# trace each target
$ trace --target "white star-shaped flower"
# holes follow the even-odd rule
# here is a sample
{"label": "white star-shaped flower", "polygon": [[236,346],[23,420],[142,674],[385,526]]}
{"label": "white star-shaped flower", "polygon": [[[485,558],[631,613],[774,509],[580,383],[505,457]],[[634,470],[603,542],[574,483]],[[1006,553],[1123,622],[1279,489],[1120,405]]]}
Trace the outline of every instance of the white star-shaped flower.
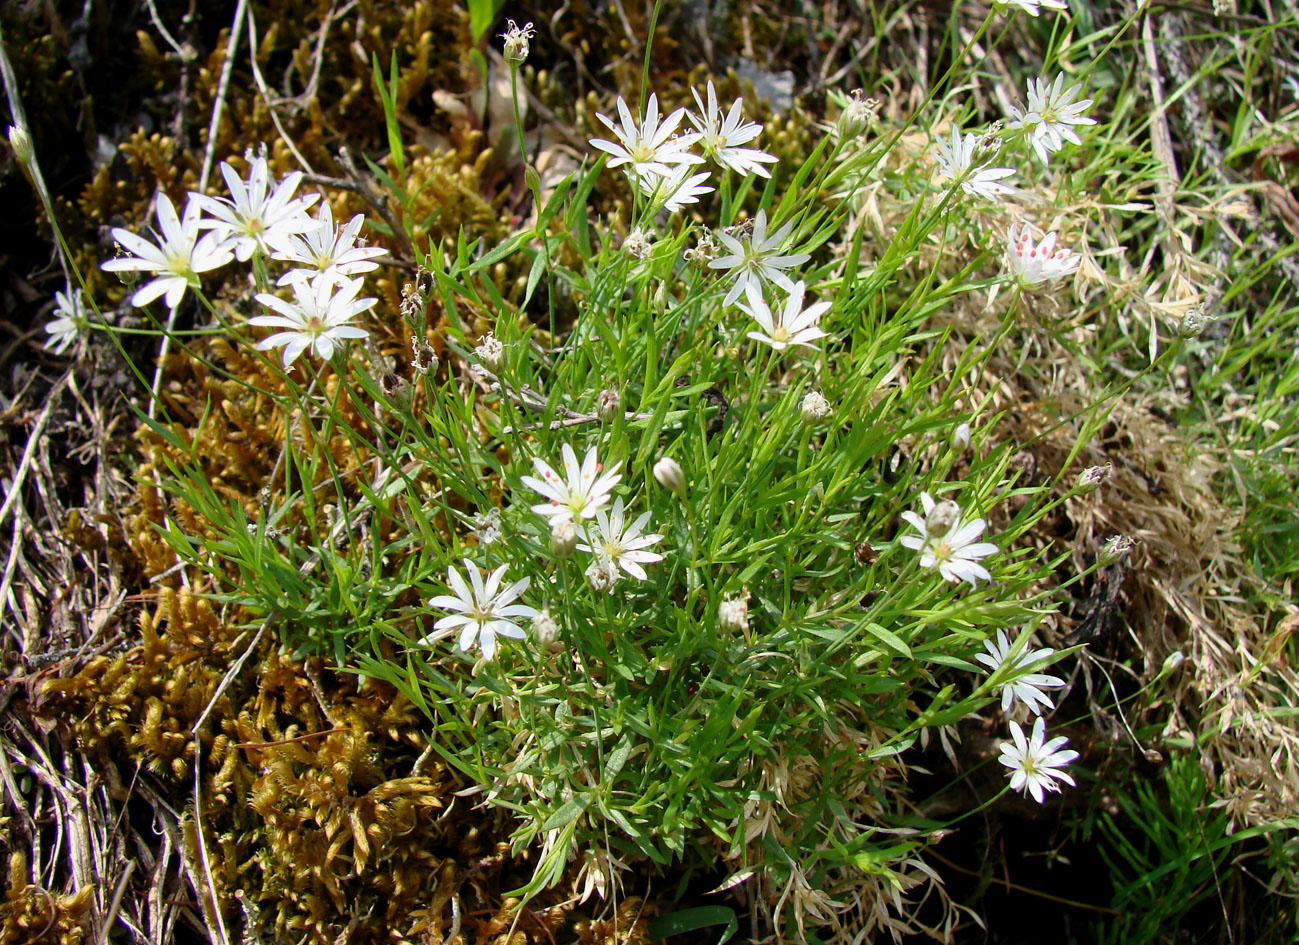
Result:
{"label": "white star-shaped flower", "polygon": [[701,164],[704,159],[688,150],[700,136],[695,133],[673,136],[686,113],[685,108],[678,108],[660,122],[656,95],[652,93],[649,98],[642,123],[637,125],[624,99],[620,96],[617,101],[617,108],[621,121],[620,126],[601,113],[596,116],[617,136],[618,142],[602,139],[589,139],[592,146],[613,155],[606,165],[611,168],[629,164],[637,175],[652,174],[665,177],[671,173],[671,164]]}
{"label": "white star-shaped flower", "polygon": [[1038,17],[1041,8],[1062,11],[1068,11],[1068,0],[994,0],[994,7],[999,11],[1003,10],[1008,7],[1016,7],[1031,16]]}
{"label": "white star-shaped flower", "polygon": [[[273,258],[295,264],[310,273],[330,273],[340,276],[350,276],[375,270],[380,266],[373,259],[386,255],[387,251],[380,247],[369,247],[358,243],[357,237],[364,222],[364,214],[357,214],[341,229],[335,226],[329,203],[322,203],[317,220],[304,232],[275,234],[267,240],[273,250]],[[277,284],[286,285],[297,270],[292,270],[279,279]]]}
{"label": "white star-shaped flower", "polygon": [[[1009,667],[1012,677],[1000,686],[1003,713],[1009,712],[1013,699],[1018,698],[1034,715],[1040,715],[1043,709],[1054,708],[1053,703],[1041,689],[1059,687],[1066,685],[1065,680],[1054,676],[1023,671],[1051,657],[1055,651],[1050,648],[1041,648],[1036,650],[1024,649]],[[988,652],[975,655],[976,660],[988,667],[995,674],[1009,663],[1011,647],[1004,630],[998,630],[996,641],[988,640],[983,644]]]}
{"label": "white star-shaped flower", "polygon": [[[476,640],[486,660],[494,659],[498,648],[497,636],[523,640],[525,633],[515,621],[520,618],[537,618],[541,612],[528,605],[514,603],[530,585],[530,578],[526,577],[504,588],[502,584],[508,565],[502,565],[491,573],[485,583],[477,567],[467,558],[464,562],[469,578],[468,583],[454,566],[448,566],[448,580],[453,594],[433,597],[428,603],[430,607],[450,609],[457,612],[441,618],[434,623],[434,631],[459,630],[458,646],[467,653]],[[435,632],[419,641],[422,646],[434,642],[439,635]]]}
{"label": "white star-shaped flower", "polygon": [[56,291],[56,302],[54,313],[59,316],[45,324],[45,330],[48,336],[44,347],[55,354],[63,354],[79,337],[89,322],[81,289],[68,286],[66,293]]}
{"label": "white star-shaped flower", "polygon": [[297,302],[289,302],[269,293],[258,294],[255,299],[278,314],[257,316],[248,320],[250,325],[286,329],[269,336],[258,344],[259,351],[283,345],[283,364],[287,369],[307,347],[323,360],[330,360],[337,343],[344,339],[356,339],[368,337],[367,330],[348,324],[353,317],[375,305],[377,298],[355,299],[364,281],[360,279],[354,280],[323,273],[311,278],[301,271],[294,271],[289,282]]}
{"label": "white star-shaped flower", "polygon": [[192,199],[187,201],[183,218],[178,218],[174,206],[168,197],[160,191],[156,200],[156,215],[161,231],[157,246],[127,230],[115,227],[112,231],[115,240],[134,256],[105,261],[100,267],[107,271],[139,271],[156,273],[157,277],[135,291],[131,299],[132,306],[143,307],[163,295],[167,308],[176,309],[187,288],[200,286],[198,274],[217,268],[231,261],[233,254],[229,245],[216,233],[209,233],[199,238],[201,206]]}
{"label": "white star-shaped flower", "polygon": [[938,177],[950,180],[961,187],[964,192],[972,196],[995,200],[1002,196],[1015,194],[1018,189],[1001,181],[1014,173],[1014,169],[980,166],[975,163],[976,154],[980,146],[981,134],[971,132],[962,136],[959,128],[953,125],[950,144],[941,138],[936,140],[934,155],[938,163]]}
{"label": "white star-shaped flower", "polygon": [[1006,257],[1013,277],[1023,288],[1030,288],[1045,282],[1057,280],[1077,272],[1081,261],[1079,254],[1069,249],[1056,247],[1057,233],[1053,231],[1047,234],[1040,242],[1035,244],[1029,226],[1013,224],[1007,234]]}
{"label": "white star-shaped flower", "polygon": [[269,172],[265,156],[253,160],[246,183],[226,161],[220,167],[230,192],[231,198],[213,197],[195,193],[190,196],[213,218],[201,221],[200,227],[209,229],[230,242],[239,261],[247,261],[255,251],[269,253],[269,244],[291,234],[305,233],[318,225],[306,212],[321,197],[317,193],[294,199],[293,194],[304,175],[300,172],[294,172],[285,177],[268,196]]}
{"label": "white star-shaped flower", "polygon": [[1060,792],[1059,781],[1075,786],[1074,779],[1061,768],[1080,757],[1077,751],[1069,750],[1059,751],[1068,739],[1062,736],[1045,741],[1045,720],[1039,716],[1035,721],[1031,738],[1026,740],[1021,728],[1015,721],[1009,723],[1014,742],[1001,742],[999,762],[1010,769],[1010,786],[1012,790],[1031,793],[1037,803],[1045,803],[1044,791]]}
{"label": "white star-shaped flower", "polygon": [[760,290],[764,283],[769,281],[788,292],[792,292],[794,284],[783,270],[808,261],[811,257],[808,253],[780,254],[779,250],[792,231],[794,221],[789,221],[768,237],[766,210],[760,210],[754,218],[751,235],[745,241],[722,231],[715,233],[729,254],[710,260],[708,266],[713,269],[732,269],[736,278],[722,303],[727,306],[734,304],[752,283]]}
{"label": "white star-shaped flower", "polygon": [[598,508],[608,502],[611,490],[622,478],[616,471],[621,463],[616,463],[606,472],[599,463],[595,446],[589,449],[580,467],[573,446],[564,443],[561,450],[566,477],[561,478],[550,465],[539,458],[533,457],[534,467],[539,477],[521,476],[521,482],[550,501],[532,506],[534,513],[553,518],[568,518],[577,522],[595,517]]}
{"label": "white star-shaped flower", "polygon": [[648,576],[641,565],[661,561],[663,555],[644,550],[660,542],[664,536],[657,534],[642,534],[650,519],[650,512],[645,512],[633,522],[625,523],[623,498],[618,497],[614,501],[608,514],[602,509],[597,510],[594,526],[587,524],[585,531],[586,541],[576,545],[579,550],[594,554],[601,560],[621,568],[624,572],[644,582]]}
{"label": "white star-shaped flower", "polygon": [[757,321],[762,331],[749,331],[747,337],[767,344],[777,351],[793,346],[816,347],[813,342],[828,334],[816,326],[820,316],[831,307],[829,302],[821,302],[804,309],[803,304],[805,285],[800,281],[792,286],[782,308],[773,313],[764,299],[760,288],[752,282],[748,284],[746,295],[748,304],[740,303],[739,307]]}
{"label": "white star-shaped flower", "polygon": [[945,579],[953,583],[964,580],[975,586],[978,579],[990,579],[991,575],[977,560],[999,551],[995,544],[975,541],[987,527],[985,521],[979,517],[963,524],[960,506],[950,500],[938,503],[926,492],[921,492],[921,501],[925,517],[910,511],[902,512],[902,519],[920,531],[920,535],[905,535],[899,540],[903,546],[921,552],[920,565],[924,568],[937,568]]}
{"label": "white star-shaped flower", "polygon": [[715,188],[707,185],[711,174],[706,171],[694,173],[694,165],[675,165],[666,177],[653,173],[647,173],[636,178],[640,190],[650,199],[653,212],[663,209],[676,214],[685,206],[697,203],[700,196],[713,192]]}
{"label": "white star-shaped flower", "polygon": [[1065,76],[1062,72],[1051,85],[1044,78],[1030,78],[1028,85],[1028,110],[1022,114],[1018,108],[1011,107],[1012,119],[1008,127],[1022,131],[1029,139],[1034,150],[1043,163],[1048,163],[1050,154],[1063,148],[1065,141],[1080,145],[1082,141],[1073,126],[1096,124],[1096,120],[1080,114],[1093,104],[1092,98],[1074,102],[1082,87],[1080,82],[1064,90]]}
{"label": "white star-shaped flower", "polygon": [[690,89],[701,114],[688,113],[688,117],[699,133],[698,143],[706,156],[711,158],[720,166],[731,170],[743,176],[753,173],[765,178],[770,178],[770,172],[762,165],[778,162],[776,157],[760,150],[738,146],[751,141],[761,133],[762,125],[744,119],[742,113],[742,99],[736,99],[726,115],[722,116],[713,82],[709,79],[706,90],[707,104],[694,88]]}

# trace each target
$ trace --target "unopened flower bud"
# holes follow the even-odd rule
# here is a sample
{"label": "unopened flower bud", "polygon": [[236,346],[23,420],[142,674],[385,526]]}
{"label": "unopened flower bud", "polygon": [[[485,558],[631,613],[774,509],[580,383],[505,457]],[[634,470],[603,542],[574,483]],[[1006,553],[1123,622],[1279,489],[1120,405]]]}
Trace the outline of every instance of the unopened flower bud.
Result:
{"label": "unopened flower bud", "polygon": [[660,485],[679,496],[685,497],[688,487],[681,465],[669,457],[662,457],[654,466],[652,471],[655,479]]}
{"label": "unopened flower bud", "polygon": [[564,518],[556,521],[552,524],[550,545],[553,556],[560,560],[569,558],[575,550],[578,538],[576,527],[570,519]]}
{"label": "unopened flower bud", "polygon": [[833,410],[828,400],[819,392],[814,390],[808,392],[803,398],[800,409],[802,420],[808,424],[818,423],[832,416]]}
{"label": "unopened flower bud", "polygon": [[1181,651],[1173,651],[1163,662],[1160,675],[1166,675],[1178,669],[1185,661],[1186,657]]}
{"label": "unopened flower bud", "polygon": [[718,611],[719,624],[723,630],[731,632],[748,632],[749,626],[747,596],[747,590],[737,597],[724,599],[719,606]]}
{"label": "unopened flower bud", "polygon": [[636,229],[631,232],[623,242],[622,251],[632,258],[638,260],[643,260],[648,257],[654,245],[642,230]]}
{"label": "unopened flower bud", "polygon": [[1111,537],[1105,541],[1098,554],[1098,559],[1101,564],[1106,565],[1112,564],[1129,554],[1135,545],[1135,541],[1131,537],[1117,535]]}
{"label": "unopened flower bud", "polygon": [[970,424],[963,422],[957,426],[952,436],[952,447],[959,452],[963,452],[969,448],[971,441],[971,429]]}
{"label": "unopened flower bud", "polygon": [[618,392],[612,389],[604,389],[599,392],[596,401],[596,413],[601,422],[611,422],[619,413],[621,404]]}
{"label": "unopened flower bud", "polygon": [[530,22],[521,28],[510,18],[507,22],[507,31],[501,35],[504,41],[504,57],[510,65],[517,66],[527,59],[530,49],[529,43],[534,33],[534,25]]}
{"label": "unopened flower bud", "polygon": [[504,360],[504,348],[501,342],[490,332],[478,346],[474,347],[474,352],[479,361],[486,369],[494,374],[499,374]]}
{"label": "unopened flower bud", "polygon": [[1104,466],[1099,465],[1088,467],[1077,478],[1074,489],[1075,493],[1086,494],[1092,492],[1109,480],[1113,472],[1113,464],[1108,462]]}
{"label": "unopened flower bud", "polygon": [[555,652],[562,649],[563,645],[559,638],[559,627],[551,615],[547,606],[543,606],[539,614],[533,618],[531,625],[535,640],[540,647]]}
{"label": "unopened flower bud", "polygon": [[382,375],[379,381],[380,390],[392,408],[401,411],[407,410],[412,403],[414,391],[409,383],[402,377],[395,373],[390,372]]}
{"label": "unopened flower bud", "polygon": [[1188,339],[1198,337],[1213,319],[1201,306],[1197,305],[1190,308],[1183,317],[1179,325],[1178,333],[1183,338]]}
{"label": "unopened flower bud", "polygon": [[529,164],[525,166],[524,175],[524,179],[525,185],[530,192],[534,194],[538,194],[540,190],[540,178],[539,173],[534,165]]}
{"label": "unopened flower bud", "polygon": [[929,536],[935,538],[945,537],[956,525],[959,521],[961,516],[961,508],[956,502],[949,500],[943,500],[935,505],[926,517],[926,531]]}
{"label": "unopened flower bud", "polygon": [[21,163],[25,165],[30,163],[32,156],[32,148],[29,136],[24,130],[16,125],[11,125],[8,130],[9,142],[16,158]]}

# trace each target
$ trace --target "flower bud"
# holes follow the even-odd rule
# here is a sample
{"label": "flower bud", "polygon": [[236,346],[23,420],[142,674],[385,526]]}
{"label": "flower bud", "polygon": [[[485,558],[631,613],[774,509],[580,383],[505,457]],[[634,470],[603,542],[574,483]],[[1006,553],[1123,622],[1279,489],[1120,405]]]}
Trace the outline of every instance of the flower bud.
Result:
{"label": "flower bud", "polygon": [[29,136],[24,130],[16,125],[11,125],[8,130],[9,142],[16,158],[21,163],[25,165],[30,163],[32,156],[32,148]]}
{"label": "flower bud", "polygon": [[1166,675],[1176,670],[1185,662],[1186,658],[1184,654],[1180,651],[1173,651],[1163,662],[1160,675]]}
{"label": "flower bud", "polygon": [[524,175],[524,179],[525,185],[530,192],[534,194],[538,194],[540,190],[540,177],[535,165],[529,164],[525,166]]}
{"label": "flower bud", "polygon": [[534,25],[530,22],[521,28],[510,18],[507,22],[507,31],[501,35],[504,41],[504,59],[514,67],[526,60],[530,51],[529,43],[534,33]]}
{"label": "flower bud", "polygon": [[815,424],[832,416],[833,410],[829,402],[820,392],[814,390],[808,392],[803,398],[800,409],[802,420],[808,424]]}
{"label": "flower bud", "polygon": [[504,361],[504,348],[501,342],[490,332],[478,346],[474,347],[474,352],[480,363],[489,371],[494,374],[499,374]]}
{"label": "flower bud", "polygon": [[556,652],[564,648],[559,638],[559,628],[549,611],[548,606],[543,606],[539,614],[533,618],[531,625],[535,640],[539,646],[552,652]]}
{"label": "flower bud", "polygon": [[615,419],[620,410],[620,397],[617,391],[612,389],[604,389],[597,394],[596,405],[596,413],[601,422],[607,423]]}
{"label": "flower bud", "polygon": [[961,508],[957,503],[951,500],[943,500],[935,505],[926,517],[926,531],[929,536],[935,538],[943,538],[957,525],[961,516]]}
{"label": "flower bud", "polygon": [[556,559],[561,560],[571,557],[576,547],[578,537],[576,527],[570,519],[563,518],[555,521],[552,527],[550,545],[552,554]]}
{"label": "flower bud", "polygon": [[401,376],[392,372],[382,374],[378,383],[383,396],[388,400],[390,408],[400,411],[404,411],[410,408],[413,398],[414,391],[410,384]]}
{"label": "flower bud", "polygon": [[652,472],[655,479],[661,486],[681,497],[686,495],[688,487],[682,467],[673,459],[669,457],[662,457],[654,466]]}
{"label": "flower bud", "polygon": [[748,594],[746,590],[738,597],[724,599],[719,606],[718,611],[719,624],[723,630],[731,632],[748,632],[749,626],[747,598]]}
{"label": "flower bud", "polygon": [[952,448],[959,452],[963,452],[969,448],[971,441],[971,428],[969,423],[961,423],[954,431],[952,437]]}
{"label": "flower bud", "polygon": [[1113,473],[1113,464],[1108,462],[1102,466],[1098,465],[1089,467],[1080,474],[1075,482],[1074,491],[1080,494],[1086,494],[1092,492],[1109,480]]}

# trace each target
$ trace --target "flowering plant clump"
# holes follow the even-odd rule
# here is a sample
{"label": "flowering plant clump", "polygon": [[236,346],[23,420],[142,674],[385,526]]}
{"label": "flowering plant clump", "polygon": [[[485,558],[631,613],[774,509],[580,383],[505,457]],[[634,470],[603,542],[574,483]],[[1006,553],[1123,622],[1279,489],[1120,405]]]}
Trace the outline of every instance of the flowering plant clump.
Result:
{"label": "flowering plant clump", "polygon": [[[928,105],[905,120],[864,96],[837,94],[825,125],[762,114],[722,76],[687,89],[626,90],[589,121],[571,165],[540,154],[516,104],[518,173],[510,178],[510,235],[494,245],[469,233],[433,239],[416,207],[421,189],[396,111],[397,76],[380,93],[391,153],[368,156],[388,199],[371,246],[348,195],[301,194],[297,171],[275,180],[265,157],[220,166],[229,195],[192,194],[182,218],[158,195],[159,245],[118,229],[129,256],[104,267],[155,275],[131,300],[179,306],[192,290],[215,332],[233,332],[254,362],[282,452],[256,474],[265,502],[229,504],[196,459],[179,493],[207,530],[192,537],[178,514],[159,524],[175,553],[219,582],[228,598],[279,628],[295,657],[319,653],[402,696],[449,769],[508,825],[511,848],[531,871],[517,891],[524,900],[556,887],[615,899],[638,868],[722,872],[726,889],[741,885],[774,939],[848,941],[915,933],[912,899],[942,888],[927,857],[949,826],[916,818],[969,800],[959,792],[918,805],[911,771],[946,749],[951,782],[1013,810],[1017,790],[1039,802],[1089,776],[1060,736],[1047,739],[1048,716],[1081,703],[1045,666],[1074,658],[1052,514],[1104,496],[1082,450],[1099,422],[1044,370],[1022,389],[1013,369],[1037,350],[1075,353],[1084,341],[1031,317],[1032,289],[1069,277],[1089,292],[1109,259],[1081,241],[1106,230],[1076,208],[1064,145],[1086,149],[1083,85],[1033,79],[1026,109],[972,117],[968,111],[1014,95],[979,89],[959,115]],[[501,32],[512,92],[525,80],[532,26]],[[1101,547],[1068,580],[1118,580],[1128,548]],[[49,344],[68,347],[88,320],[62,293]],[[243,289],[208,298],[199,277],[233,263]],[[1067,11],[1064,1],[1006,2],[997,11]],[[221,402],[239,448],[237,391]],[[1064,425],[1079,436],[1078,448],[1051,453]],[[1043,234],[1022,221],[1028,213],[1059,228]],[[178,437],[160,420],[153,430],[172,447]],[[1010,740],[988,751],[991,725]]]}

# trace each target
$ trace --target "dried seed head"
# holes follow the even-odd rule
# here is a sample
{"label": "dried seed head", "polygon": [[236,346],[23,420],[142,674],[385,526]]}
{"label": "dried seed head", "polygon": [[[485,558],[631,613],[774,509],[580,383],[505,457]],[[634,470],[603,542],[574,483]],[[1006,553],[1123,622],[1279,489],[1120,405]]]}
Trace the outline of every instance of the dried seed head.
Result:
{"label": "dried seed head", "polygon": [[430,345],[414,336],[411,336],[411,346],[413,354],[411,365],[416,372],[422,376],[426,376],[436,371],[439,361],[434,350]]}
{"label": "dried seed head", "polygon": [[494,374],[499,374],[504,361],[504,345],[490,332],[479,345],[475,347],[474,352],[480,363],[489,371]]}
{"label": "dried seed head", "polygon": [[842,142],[858,137],[866,131],[879,106],[878,101],[872,98],[865,98],[861,90],[857,89],[852,92],[849,100],[841,112],[836,127],[837,139]]}
{"label": "dried seed head", "polygon": [[32,148],[30,139],[26,132],[16,125],[11,125],[8,130],[8,138],[16,159],[23,165],[28,165],[32,158]]}
{"label": "dried seed head", "polygon": [[1113,564],[1130,553],[1135,546],[1135,540],[1127,536],[1117,535],[1111,537],[1105,541],[1098,554],[1098,560],[1105,565]]}
{"label": "dried seed head", "polygon": [[404,378],[394,372],[387,372],[380,376],[379,386],[383,395],[389,402],[391,408],[401,411],[409,409],[413,399],[413,388]]}
{"label": "dried seed head", "polygon": [[517,66],[526,60],[530,51],[530,40],[534,34],[534,25],[530,22],[521,28],[510,18],[507,22],[507,32],[500,34],[504,41],[504,59],[513,66]]}
{"label": "dried seed head", "polygon": [[1198,337],[1213,319],[1205,310],[1203,306],[1197,305],[1190,308],[1183,317],[1179,325],[1179,336],[1188,339]]}
{"label": "dried seed head", "polygon": [[1081,494],[1085,494],[1093,492],[1111,478],[1113,471],[1113,464],[1108,462],[1102,466],[1098,465],[1089,467],[1080,474],[1075,483],[1074,492]]}

